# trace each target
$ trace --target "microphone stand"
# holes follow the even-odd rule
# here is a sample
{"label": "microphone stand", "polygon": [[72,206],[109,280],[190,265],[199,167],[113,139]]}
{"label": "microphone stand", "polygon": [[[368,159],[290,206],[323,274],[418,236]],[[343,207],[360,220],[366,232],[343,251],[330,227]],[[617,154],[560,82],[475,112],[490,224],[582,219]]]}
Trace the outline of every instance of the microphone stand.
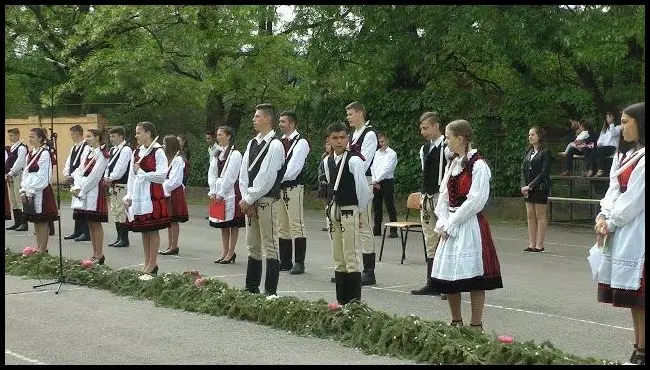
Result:
{"label": "microphone stand", "polygon": [[61,201],[60,197],[59,164],[57,137],[58,136],[54,131],[54,108],[53,110],[54,102],[54,85],[52,85],[51,92],[51,121],[50,125],[51,139],[53,146],[54,157],[57,159],[57,173],[56,171],[57,188],[56,192],[57,208],[59,214],[58,219],[58,235],[59,257],[59,275],[57,280],[52,282],[33,286],[35,288],[52,285],[58,283],[59,285],[55,292],[57,296],[61,288],[64,283],[75,285],[85,285],[80,283],[70,282],[66,280],[63,274],[62,240],[60,207]]}

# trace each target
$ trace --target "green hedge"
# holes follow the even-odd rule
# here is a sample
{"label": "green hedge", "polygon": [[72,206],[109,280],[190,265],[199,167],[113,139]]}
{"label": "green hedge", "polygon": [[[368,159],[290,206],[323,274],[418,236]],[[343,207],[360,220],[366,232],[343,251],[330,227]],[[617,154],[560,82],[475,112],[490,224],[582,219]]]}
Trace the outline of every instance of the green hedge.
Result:
{"label": "green hedge", "polygon": [[[216,279],[206,279],[202,287],[195,286],[195,280],[199,277],[198,272],[184,273],[167,273],[145,281],[140,279],[142,273],[132,270],[113,270],[108,267],[96,265],[88,269],[83,268],[78,260],[64,260],[64,274],[67,281],[84,284],[90,287],[108,290],[114,293],[153,301],[156,305],[249,321],[294,333],[301,336],[323,338],[336,340],[347,346],[358,348],[368,354],[387,355],[429,364],[615,364],[614,362],[574,356],[560,351],[547,341],[538,345],[532,342],[506,344],[499,342],[496,335],[480,334],[468,328],[456,328],[439,321],[428,321],[414,316],[400,317],[371,309],[364,303],[351,303],[336,311],[331,311],[325,300],[305,301],[291,296],[269,299],[259,294],[253,294],[235,289]],[[58,277],[59,258],[45,254],[23,255],[6,248],[5,253],[5,274],[43,279]]]}

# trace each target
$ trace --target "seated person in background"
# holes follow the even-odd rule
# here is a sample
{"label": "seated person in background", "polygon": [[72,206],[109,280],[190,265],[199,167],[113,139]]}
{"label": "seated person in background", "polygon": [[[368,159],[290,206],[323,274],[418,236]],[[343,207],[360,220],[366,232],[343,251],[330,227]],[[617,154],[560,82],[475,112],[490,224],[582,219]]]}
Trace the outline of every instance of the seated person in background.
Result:
{"label": "seated person in background", "polygon": [[621,126],[614,123],[614,114],[608,111],[596,143],[596,147],[592,149],[583,149],[585,155],[587,171],[584,175],[588,177],[595,176],[607,176],[612,163],[609,157],[613,155],[618,147],[621,131]]}
{"label": "seated person in background", "polygon": [[575,140],[569,143],[564,151],[558,154],[566,157],[565,170],[559,175],[564,176],[570,175],[573,169],[573,156],[576,154],[584,154],[583,151],[586,148],[594,148],[594,139],[588,124],[584,119],[578,122],[580,133],[576,136]]}

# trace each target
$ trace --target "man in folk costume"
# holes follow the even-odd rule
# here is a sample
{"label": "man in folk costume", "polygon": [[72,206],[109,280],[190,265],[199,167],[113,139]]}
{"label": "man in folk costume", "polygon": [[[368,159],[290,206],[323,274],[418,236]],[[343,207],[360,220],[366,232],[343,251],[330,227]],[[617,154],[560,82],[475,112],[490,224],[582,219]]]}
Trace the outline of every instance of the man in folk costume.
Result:
{"label": "man in folk costume", "polygon": [[342,123],[333,123],[327,128],[333,152],[323,160],[328,186],[328,205],[326,213],[330,223],[329,231],[335,268],[336,295],[338,303],[342,305],[361,298],[361,271],[360,245],[356,237],[360,223],[360,209],[364,208],[370,202],[372,195],[365,176],[365,167],[359,153],[347,150],[348,139],[346,126]]}
{"label": "man in folk costume", "polygon": [[253,120],[253,127],[258,133],[248,144],[243,156],[239,178],[239,182],[242,198],[239,204],[242,211],[247,216],[246,239],[249,254],[245,286],[245,290],[252,293],[259,293],[259,286],[261,282],[262,264],[262,257],[266,257],[265,295],[276,295],[279,276],[279,268],[278,253],[274,243],[273,206],[280,197],[280,182],[284,174],[284,150],[280,140],[275,139],[275,131],[271,129],[277,119],[274,107],[270,104],[261,104],[256,106],[256,110]]}
{"label": "man in folk costume", "polygon": [[[420,149],[419,153],[422,172],[421,189],[421,209],[420,214],[426,249],[427,277],[425,286],[419,289],[410,291],[414,295],[441,295],[439,291],[435,290],[432,285],[431,274],[434,258],[439,240],[438,234],[434,231],[437,219],[434,212],[438,199],[440,187],[448,160],[454,157],[444,142],[445,138],[440,129],[440,120],[437,112],[426,112],[420,116],[419,125],[420,133],[427,141]],[[447,298],[443,294],[442,299]]]}
{"label": "man in folk costume", "polygon": [[[370,169],[376,152],[379,148],[378,139],[376,131],[365,118],[366,112],[364,105],[358,102],[353,102],[346,106],[346,113],[348,122],[355,129],[349,136],[349,146],[350,150],[361,154],[361,157],[364,161],[365,173],[369,189],[372,195],[372,178]],[[361,281],[362,285],[372,285],[376,284],[375,273],[374,274],[376,257],[374,240],[371,228],[371,222],[372,202],[369,202],[366,207],[360,210],[360,216],[359,239],[361,244],[363,257],[363,271]]]}
{"label": "man in folk costume", "polygon": [[122,200],[126,194],[126,189],[129,173],[132,150],[127,144],[125,140],[125,131],[122,126],[114,127],[109,130],[110,140],[113,146],[110,150],[110,158],[104,176],[103,182],[108,191],[110,211],[109,218],[115,225],[117,233],[117,240],[107,246],[111,247],[129,247],[129,243],[127,219]]}
{"label": "man in folk costume", "polygon": [[[71,187],[74,185],[74,179],[72,175],[77,168],[81,165],[83,158],[87,157],[88,153],[91,149],[84,140],[84,135],[82,125],[75,125],[70,128],[70,136],[74,144],[72,147],[63,169],[64,182]],[[74,221],[74,229],[73,233],[64,237],[67,240],[73,239],[75,241],[89,241],[90,239],[88,225],[87,221],[80,219]]]}
{"label": "man in folk costume", "polygon": [[[397,214],[395,206],[394,185],[394,177],[396,166],[398,162],[397,155],[393,149],[389,147],[389,141],[385,134],[379,133],[378,136],[380,148],[376,151],[371,168],[373,191],[374,224],[373,229],[373,235],[381,235],[381,230],[383,215],[383,204],[385,202],[390,222],[397,222]],[[389,238],[397,238],[397,229],[391,226]]]}
{"label": "man in folk costume", "polygon": [[26,145],[21,142],[20,137],[20,131],[16,128],[12,128],[7,131],[9,140],[12,144],[6,148],[7,152],[7,159],[5,162],[5,179],[8,189],[10,203],[13,210],[14,225],[7,227],[6,230],[27,231],[28,229],[27,222],[24,217],[19,191],[21,184],[23,170],[25,166],[28,150]]}
{"label": "man in folk costume", "polygon": [[[304,229],[303,199],[304,195],[304,167],[306,158],[310,151],[310,146],[307,140],[296,131],[297,117],[293,111],[285,111],[280,114],[279,127],[284,134],[281,140],[285,153],[285,172],[280,184],[281,196],[281,204],[285,207],[277,207],[278,221],[277,225],[280,263],[280,271],[290,270],[290,275],[304,274],[304,263],[306,251],[306,239]],[[295,266],[292,262],[292,247],[295,243]]]}

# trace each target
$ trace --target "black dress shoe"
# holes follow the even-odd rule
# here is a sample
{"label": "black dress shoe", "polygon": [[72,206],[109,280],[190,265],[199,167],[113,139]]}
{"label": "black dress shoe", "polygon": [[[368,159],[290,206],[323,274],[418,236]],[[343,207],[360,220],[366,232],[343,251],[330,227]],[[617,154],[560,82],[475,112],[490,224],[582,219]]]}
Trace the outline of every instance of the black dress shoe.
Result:
{"label": "black dress shoe", "polygon": [[164,255],[178,255],[179,252],[179,248],[174,248],[176,249],[168,249],[164,251],[160,252],[159,253],[159,254]]}
{"label": "black dress shoe", "polygon": [[81,235],[82,234],[77,234],[73,233],[73,234],[68,235],[63,238],[66,240],[68,240],[75,239]]}
{"label": "black dress shoe", "polygon": [[13,231],[27,231],[29,230],[28,225],[27,223],[24,223],[20,225]]}
{"label": "black dress shoe", "polygon": [[84,233],[80,235],[74,239],[75,242],[86,241],[90,241],[90,236]]}
{"label": "black dress shoe", "polygon": [[234,253],[232,257],[228,260],[225,259],[225,258],[220,261],[219,264],[226,264],[235,263],[236,257],[236,253]]}

